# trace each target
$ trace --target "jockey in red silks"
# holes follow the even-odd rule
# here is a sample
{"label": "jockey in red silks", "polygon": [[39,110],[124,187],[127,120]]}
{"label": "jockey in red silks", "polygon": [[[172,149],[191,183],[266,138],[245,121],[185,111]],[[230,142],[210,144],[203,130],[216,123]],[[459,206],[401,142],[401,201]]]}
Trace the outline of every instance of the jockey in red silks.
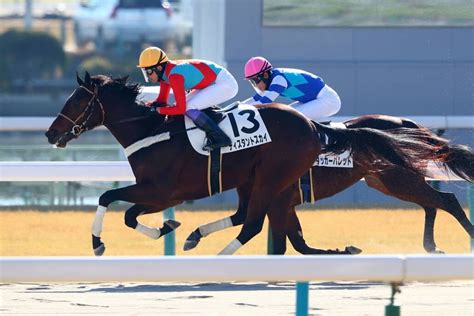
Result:
{"label": "jockey in red silks", "polygon": [[[238,91],[238,86],[236,80],[225,68],[212,62],[201,60],[191,60],[171,61],[159,47],[149,47],[141,52],[137,67],[141,68],[146,82],[160,83],[160,92],[154,104],[167,104],[170,90],[172,88],[175,99],[175,105],[155,108],[161,115],[186,115],[194,122],[196,126],[205,131],[208,137],[207,143],[203,149],[208,150],[231,145],[231,141],[212,119],[205,114],[202,110],[226,101],[234,97]],[[193,90],[187,94],[186,90]]]}
{"label": "jockey in red silks", "polygon": [[256,91],[255,96],[244,101],[246,104],[256,105],[274,102],[278,96],[282,96],[297,102],[289,104],[295,109],[305,115],[312,120],[319,121],[337,113],[341,106],[341,102],[337,93],[323,81],[323,79],[311,73],[302,70],[285,68],[273,68],[270,62],[262,57],[252,57],[247,62],[244,70],[246,79],[248,79]]}

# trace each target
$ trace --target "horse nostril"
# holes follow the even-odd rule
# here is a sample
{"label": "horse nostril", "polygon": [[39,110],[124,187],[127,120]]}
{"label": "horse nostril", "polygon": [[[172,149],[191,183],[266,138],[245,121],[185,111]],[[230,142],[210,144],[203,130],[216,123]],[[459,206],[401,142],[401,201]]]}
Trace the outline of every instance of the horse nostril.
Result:
{"label": "horse nostril", "polygon": [[45,132],[45,136],[46,136],[49,142],[54,142],[54,139],[57,134],[58,133],[54,130],[47,130],[49,131]]}

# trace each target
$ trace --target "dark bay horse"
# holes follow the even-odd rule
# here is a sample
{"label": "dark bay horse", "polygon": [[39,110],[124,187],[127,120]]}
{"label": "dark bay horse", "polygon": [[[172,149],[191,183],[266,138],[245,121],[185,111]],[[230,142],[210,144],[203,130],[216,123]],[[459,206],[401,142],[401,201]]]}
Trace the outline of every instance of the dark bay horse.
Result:
{"label": "dark bay horse", "polygon": [[[335,152],[351,148],[363,149],[366,157],[381,163],[377,165],[399,165],[424,175],[423,165],[429,160],[440,159],[437,148],[424,140],[424,134],[420,132],[409,139],[402,136],[395,136],[367,128],[347,129],[336,129],[313,123],[297,112],[286,106],[277,105],[259,111],[273,142],[256,147],[224,155],[222,160],[222,182],[223,190],[234,188],[245,193],[246,215],[240,234],[219,254],[231,254],[261,231],[266,212],[270,209],[283,209],[281,216],[286,216],[293,194],[292,186],[312,165],[315,158],[321,151],[318,131],[322,130],[336,141],[326,150]],[[129,162],[136,179],[136,184],[108,191],[101,195],[92,229],[92,243],[95,255],[102,255],[106,248],[100,238],[105,213],[109,204],[119,200],[135,204],[124,213],[125,224],[147,236],[156,239],[176,228],[176,223],[167,223],[160,229],[145,226],[137,221],[137,216],[161,211],[184,201],[208,196],[207,172],[208,158],[193,151],[185,133],[174,133],[169,140],[157,143],[137,151],[128,157]],[[173,131],[178,126],[184,129],[182,117],[169,120],[137,102],[139,85],[126,85],[126,78],[115,79],[105,76],[91,77],[87,72],[84,81],[77,76],[79,87],[75,89],[46,133],[49,143],[62,147],[85,131],[104,125],[125,149],[150,136],[151,131]]]}
{"label": "dark bay horse", "polygon": [[[353,150],[354,168],[333,168],[312,166],[313,192],[315,202],[334,195],[344,190],[364,178],[369,186],[387,195],[406,201],[418,204],[425,210],[425,221],[423,243],[424,249],[430,253],[442,253],[436,246],[434,238],[434,224],[438,208],[446,211],[453,216],[469,235],[474,239],[474,226],[470,222],[460,204],[453,193],[442,192],[433,188],[426,182],[425,177],[404,167],[394,166],[389,169],[379,170],[372,164],[366,164],[362,153]],[[347,128],[358,128],[365,127],[388,131],[404,128],[417,129],[426,131],[427,138],[430,142],[439,146],[439,150],[446,153],[446,166],[459,177],[470,182],[474,182],[474,154],[471,149],[466,146],[453,144],[429,131],[424,127],[408,119],[381,115],[367,115],[344,122]],[[302,254],[323,254],[334,253],[336,250],[324,250],[310,247],[305,243],[301,226],[295,211],[295,206],[300,204],[300,195],[299,188],[295,185],[293,205],[288,211],[287,217],[282,219],[277,210],[269,210],[268,215],[272,231],[274,254],[283,254],[286,250],[286,236],[290,241],[293,247]],[[199,227],[191,233],[186,241],[184,249],[189,250],[197,246],[201,238],[224,228],[240,225],[245,217],[245,203],[241,200],[237,212],[231,216]]]}

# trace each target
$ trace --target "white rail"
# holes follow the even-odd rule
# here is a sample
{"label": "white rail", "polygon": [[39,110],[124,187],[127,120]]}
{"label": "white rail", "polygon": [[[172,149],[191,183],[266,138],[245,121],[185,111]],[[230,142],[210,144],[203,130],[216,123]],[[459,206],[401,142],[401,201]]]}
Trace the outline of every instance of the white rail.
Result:
{"label": "white rail", "polygon": [[[82,181],[86,182],[97,181],[136,181],[133,173],[127,161],[66,161],[62,162],[36,161],[31,162],[0,162],[0,181],[30,181],[34,182],[39,181]],[[451,173],[447,173],[432,164],[429,169],[432,176],[429,180],[452,181],[464,181]]]}
{"label": "white rail", "polygon": [[0,181],[82,181],[86,182],[97,181],[136,181],[128,161],[92,161],[60,162],[36,161],[34,162],[0,162]]}
{"label": "white rail", "polygon": [[440,281],[464,279],[470,280],[474,279],[474,255],[407,255],[329,256],[207,256],[185,257],[106,257],[102,258],[90,257],[4,257],[0,259],[0,282],[140,282],[181,281],[281,281],[343,280],[347,281],[360,280],[393,282],[416,281]]}
{"label": "white rail", "polygon": [[[470,129],[474,128],[474,116],[407,116],[407,117],[424,126],[435,129]],[[49,127],[55,118],[56,117],[0,117],[0,132],[11,131],[46,131]],[[331,119],[337,122],[341,122],[352,118],[354,117],[342,116],[336,116]]]}

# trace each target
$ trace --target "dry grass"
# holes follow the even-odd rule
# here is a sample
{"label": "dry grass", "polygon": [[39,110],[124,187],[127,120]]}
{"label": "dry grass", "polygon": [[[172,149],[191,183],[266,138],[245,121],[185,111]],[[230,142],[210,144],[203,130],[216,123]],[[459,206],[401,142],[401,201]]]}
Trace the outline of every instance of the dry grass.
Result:
{"label": "dry grass", "polygon": [[[365,254],[402,253],[423,253],[422,241],[424,213],[417,210],[375,210],[336,211],[299,211],[298,215],[302,223],[306,241],[311,245],[320,248],[342,248],[346,245],[352,244],[363,249]],[[66,211],[58,212],[16,211],[1,211],[0,216],[0,252],[2,256],[91,255],[90,227],[94,216],[93,212]],[[110,212],[106,214],[102,236],[107,248],[106,255],[163,255],[163,240],[154,241],[126,227],[123,223],[123,212]],[[177,230],[177,255],[214,255],[227,245],[239,233],[240,227],[225,230],[203,239],[197,248],[189,252],[182,252],[183,241],[196,226],[233,214],[227,211],[213,212],[200,212],[178,211],[175,218],[183,225]],[[469,253],[469,237],[451,216],[443,212],[439,212],[435,229],[435,237],[439,248],[449,253]],[[238,254],[265,254],[267,243],[267,229],[265,224],[264,231],[239,250]],[[158,213],[141,217],[140,221],[152,226],[162,226],[162,215]],[[288,254],[295,254],[294,250],[288,245]]]}

